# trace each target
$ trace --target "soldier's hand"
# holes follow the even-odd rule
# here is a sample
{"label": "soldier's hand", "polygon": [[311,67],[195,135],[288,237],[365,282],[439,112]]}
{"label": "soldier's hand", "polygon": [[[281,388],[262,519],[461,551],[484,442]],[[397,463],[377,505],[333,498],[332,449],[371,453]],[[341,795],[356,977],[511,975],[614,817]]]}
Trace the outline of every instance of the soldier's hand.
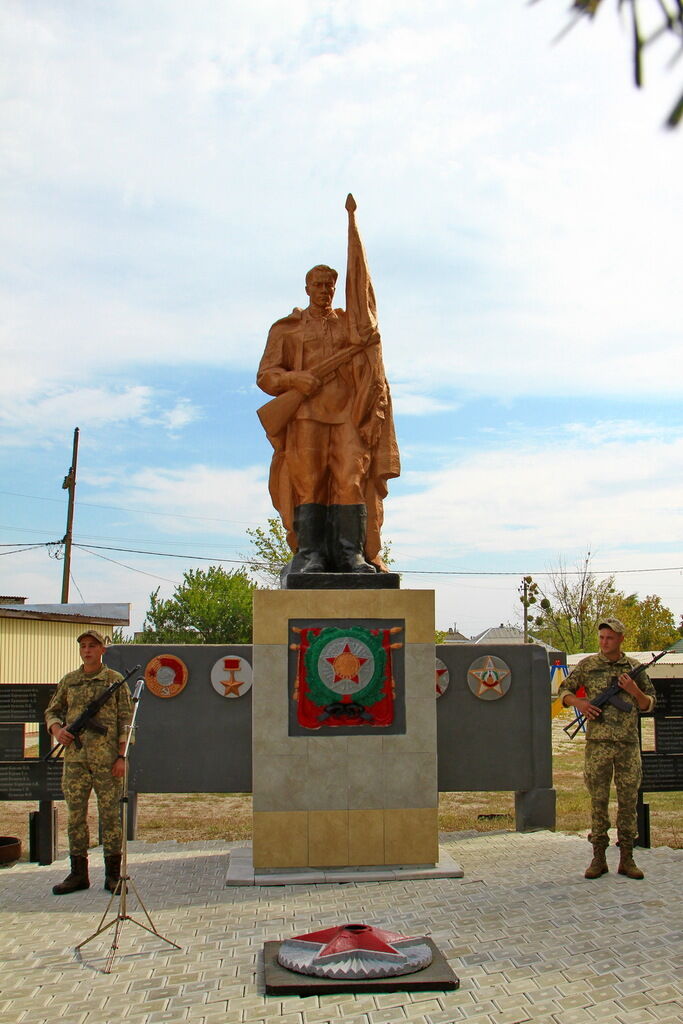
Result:
{"label": "soldier's hand", "polygon": [[52,734],[59,744],[61,744],[66,747],[74,740],[74,736],[64,727],[59,727],[58,729],[52,732]]}
{"label": "soldier's hand", "polygon": [[617,680],[618,684],[621,689],[635,697],[639,691],[639,689],[634,679],[627,673],[622,673]]}
{"label": "soldier's hand", "polygon": [[601,709],[591,704],[589,700],[585,699],[577,699],[575,705],[586,720],[591,720],[595,719],[601,715]]}
{"label": "soldier's hand", "polygon": [[314,394],[321,386],[321,381],[313,374],[307,371],[302,370],[300,371],[290,371],[287,376],[287,384],[307,396]]}
{"label": "soldier's hand", "polygon": [[125,759],[122,757],[118,757],[114,762],[112,766],[111,773],[114,778],[123,778],[125,771]]}

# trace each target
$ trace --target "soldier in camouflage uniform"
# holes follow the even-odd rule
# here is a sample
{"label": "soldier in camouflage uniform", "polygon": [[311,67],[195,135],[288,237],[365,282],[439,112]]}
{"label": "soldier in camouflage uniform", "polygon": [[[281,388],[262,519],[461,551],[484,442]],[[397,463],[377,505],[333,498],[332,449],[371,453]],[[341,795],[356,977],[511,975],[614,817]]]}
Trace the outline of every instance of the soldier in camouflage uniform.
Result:
{"label": "soldier in camouflage uniform", "polygon": [[88,864],[89,832],[87,822],[88,801],[94,787],[96,793],[103,843],[105,866],[105,888],[113,893],[120,876],[122,834],[120,820],[120,800],[125,767],[124,750],[133,713],[132,699],[127,684],[122,684],[96,715],[96,722],[106,727],[106,735],[87,729],[81,735],[82,749],[78,750],[65,725],[75,719],[87,705],[123,676],[103,665],[102,659],[105,652],[105,640],[99,632],[91,630],[81,635],[78,639],[82,667],[62,678],[46,710],[46,725],[52,736],[65,747],[62,786],[68,810],[68,835],[72,870],[63,882],[53,887],[53,894],[64,894],[89,887]]}
{"label": "soldier in camouflage uniform", "polygon": [[[651,712],[656,700],[654,688],[646,673],[641,673],[636,681],[627,674],[640,663],[626,657],[621,650],[625,628],[619,620],[610,617],[599,625],[599,653],[582,659],[561,685],[558,693],[564,705],[574,706],[587,719],[584,778],[590,795],[592,816],[590,840],[593,846],[594,856],[585,874],[585,878],[597,878],[608,871],[605,852],[609,842],[608,832],[610,825],[608,807],[611,780],[613,773],[617,797],[617,833],[620,852],[619,873],[638,879],[645,877],[633,860],[633,848],[637,835],[636,805],[642,774],[637,722],[638,712]],[[610,685],[616,675],[621,692],[621,696],[637,713],[623,711],[609,703],[600,708],[594,706],[590,701]],[[587,697],[577,697],[576,692],[583,685]]]}

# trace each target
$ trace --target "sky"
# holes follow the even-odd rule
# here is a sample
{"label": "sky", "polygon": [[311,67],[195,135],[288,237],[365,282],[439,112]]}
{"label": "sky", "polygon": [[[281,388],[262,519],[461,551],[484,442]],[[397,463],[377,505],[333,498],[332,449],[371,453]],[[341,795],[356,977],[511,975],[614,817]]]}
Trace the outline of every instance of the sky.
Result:
{"label": "sky", "polygon": [[346,194],[353,191],[374,285],[402,464],[385,505],[385,533],[404,587],[435,589],[437,626],[472,635],[492,625],[520,621],[520,577],[575,567],[590,549],[595,572],[610,573],[625,593],[659,594],[678,619],[683,612],[680,254],[683,214],[679,188],[682,134],[661,129],[680,87],[667,40],[645,56],[646,89],[632,88],[629,27],[611,5],[557,41],[567,21],[568,1],[414,0],[193,0],[6,0],[0,36],[0,468],[0,593],[43,603],[61,600],[63,538],[74,427],[80,429],[70,600],[131,602],[131,629],[141,628],[152,590],[169,597],[186,571],[219,563],[235,569],[251,549],[247,532],[274,515],[267,489],[270,449],[255,412],[267,399],[254,383],[269,324],[305,303],[304,274],[318,262],[346,270]]}

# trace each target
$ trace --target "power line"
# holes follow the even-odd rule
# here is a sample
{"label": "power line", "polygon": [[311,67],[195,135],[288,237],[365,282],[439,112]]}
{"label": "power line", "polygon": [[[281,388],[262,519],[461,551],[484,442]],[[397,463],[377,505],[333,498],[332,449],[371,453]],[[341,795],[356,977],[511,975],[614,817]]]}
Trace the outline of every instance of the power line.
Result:
{"label": "power line", "polygon": [[80,545],[75,545],[95,557],[102,559],[131,571],[138,573],[157,580],[161,580],[167,582],[177,585],[178,581],[170,579],[138,569],[116,560],[103,555],[95,551],[90,551],[87,547]]}
{"label": "power line", "polygon": [[82,548],[95,555],[94,549],[138,554],[159,557],[166,557],[194,561],[198,560],[204,561],[245,565],[251,565],[261,568],[268,568],[264,563],[259,563],[254,560],[228,558],[217,556],[204,556],[188,554],[123,548],[100,545],[86,545],[75,543],[74,547]]}
{"label": "power line", "polygon": [[[216,556],[198,556],[159,551],[149,551],[100,545],[88,545],[88,548],[163,557],[219,562],[225,562],[233,564],[250,565],[260,568],[267,568],[266,564],[252,559],[233,559]],[[426,569],[412,570],[397,569],[401,574],[422,575],[471,576],[521,576],[525,575],[546,576],[558,575],[557,571],[540,571],[531,573],[520,571],[437,570]],[[670,566],[633,569],[611,570],[590,570],[595,575],[610,575],[668,571],[683,571],[683,567]],[[584,570],[563,570],[562,575],[583,575]],[[75,544],[74,546],[83,547],[83,545]]]}
{"label": "power line", "polygon": [[[98,551],[111,551],[137,554],[145,556],[174,558],[189,561],[202,561],[252,566],[258,569],[267,569],[268,565],[255,559],[238,559],[219,556],[205,556],[183,553],[137,549],[104,545],[83,544],[74,542],[73,546],[94,554]],[[556,575],[582,575],[585,570],[575,569],[532,571],[526,570],[462,570],[402,569],[395,569],[403,575],[429,576],[514,577],[527,575],[548,577]],[[591,569],[591,574],[600,576],[639,574],[657,572],[683,572],[683,566],[655,566],[642,568],[601,570]],[[12,551],[0,552],[0,556],[60,544],[61,540],[20,546],[0,543],[0,547],[14,547]],[[136,572],[144,572],[122,563],[115,563]],[[150,576],[154,574],[142,573]]]}
{"label": "power line", "polygon": [[[79,507],[85,507],[109,510],[130,512],[140,514],[172,518],[241,525],[246,526],[254,526],[252,522],[241,521],[215,517],[196,516],[185,514],[164,512],[106,504],[92,503],[79,500]],[[0,490],[0,494],[63,504],[61,499]]]}
{"label": "power line", "polygon": [[[0,552],[0,557],[4,555],[8,555],[16,553],[21,553],[25,551],[28,551],[47,546],[46,543],[41,543],[37,544],[27,544],[17,547],[10,544],[0,544],[0,547],[12,547],[14,550]],[[47,542],[48,544],[56,542]]]}

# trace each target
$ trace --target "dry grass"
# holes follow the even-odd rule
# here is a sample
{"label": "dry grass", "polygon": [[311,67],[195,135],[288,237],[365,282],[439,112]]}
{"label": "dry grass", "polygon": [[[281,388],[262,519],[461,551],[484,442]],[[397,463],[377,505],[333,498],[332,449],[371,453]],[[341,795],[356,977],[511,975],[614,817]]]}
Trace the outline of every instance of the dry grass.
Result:
{"label": "dry grass", "polygon": [[[138,798],[137,839],[149,841],[176,840],[180,842],[220,839],[231,841],[251,838],[252,816],[251,796],[246,794],[144,794]],[[561,716],[553,722],[553,779],[557,794],[557,830],[586,834],[589,822],[589,801],[583,782],[583,736],[570,741],[561,729],[568,719]],[[441,831],[489,831],[514,827],[514,792],[465,792],[440,794],[439,827]],[[683,793],[647,794],[650,811],[651,845],[683,848]],[[34,802],[0,802],[0,833],[22,839],[23,859],[28,859],[28,815],[37,808]],[[58,803],[59,849],[66,852],[66,816],[63,804]],[[92,842],[97,839],[97,820],[94,799],[91,803],[89,817]],[[611,818],[615,821],[616,809],[614,805]]]}

